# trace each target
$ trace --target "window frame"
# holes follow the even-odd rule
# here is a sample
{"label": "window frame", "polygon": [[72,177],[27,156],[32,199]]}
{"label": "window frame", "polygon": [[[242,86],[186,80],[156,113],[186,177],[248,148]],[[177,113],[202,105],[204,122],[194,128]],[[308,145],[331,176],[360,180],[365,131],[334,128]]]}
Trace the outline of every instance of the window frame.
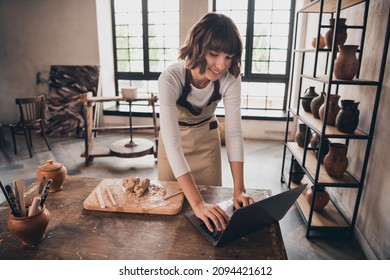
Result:
{"label": "window frame", "polygon": [[[243,83],[244,82],[254,82],[277,83],[281,83],[285,84],[285,90],[283,100],[283,107],[280,111],[286,111],[287,105],[288,94],[290,75],[291,61],[291,57],[290,55],[292,50],[293,34],[295,19],[295,8],[296,0],[291,0],[291,5],[289,23],[289,32],[288,39],[287,54],[285,74],[262,74],[252,73],[253,43],[254,29],[254,25],[255,1],[262,1],[260,0],[248,0],[247,17],[247,28],[245,36],[246,40],[245,47],[245,67],[243,73],[241,73]],[[213,0],[212,7],[213,11],[216,11],[217,4],[217,0]],[[280,110],[278,109],[266,109],[269,110]]]}
{"label": "window frame", "polygon": [[[273,111],[286,112],[287,104],[290,75],[291,57],[290,55],[292,48],[294,23],[295,19],[295,8],[296,0],[291,0],[287,53],[285,74],[264,74],[252,73],[251,69],[252,67],[253,49],[252,45],[253,41],[254,28],[255,0],[248,0],[247,17],[247,24],[245,49],[245,67],[241,74],[243,82],[276,83],[285,84],[284,91],[282,108],[249,109],[244,107],[242,108],[243,110],[266,111]],[[119,95],[119,80],[138,81],[157,81],[161,73],[162,72],[150,72],[149,63],[150,63],[149,50],[148,0],[142,0],[142,26],[143,56],[144,54],[143,62],[144,72],[126,72],[118,71],[116,26],[115,17],[115,0],[111,0],[111,18],[113,42],[114,74],[115,96]],[[212,10],[216,12],[217,0],[212,0]],[[250,114],[252,119],[254,114]],[[118,101],[116,105],[120,105]]]}

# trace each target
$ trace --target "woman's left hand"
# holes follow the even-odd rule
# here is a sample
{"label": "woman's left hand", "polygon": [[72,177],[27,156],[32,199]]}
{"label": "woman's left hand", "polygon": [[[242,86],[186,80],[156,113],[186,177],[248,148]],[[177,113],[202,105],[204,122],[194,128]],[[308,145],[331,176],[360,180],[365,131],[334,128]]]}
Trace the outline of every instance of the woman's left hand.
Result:
{"label": "woman's left hand", "polygon": [[239,192],[241,193],[234,194],[233,200],[233,204],[236,209],[247,206],[254,203],[255,202],[253,198],[245,193],[246,192]]}

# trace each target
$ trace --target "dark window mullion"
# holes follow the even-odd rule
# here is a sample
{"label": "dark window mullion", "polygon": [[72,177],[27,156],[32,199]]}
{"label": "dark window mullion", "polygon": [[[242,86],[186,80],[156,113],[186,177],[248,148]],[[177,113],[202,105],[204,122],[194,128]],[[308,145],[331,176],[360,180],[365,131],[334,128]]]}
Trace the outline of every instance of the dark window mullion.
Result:
{"label": "dark window mullion", "polygon": [[143,44],[144,64],[144,74],[148,74],[150,70],[149,63],[149,34],[148,27],[149,29],[148,22],[148,0],[142,0],[142,8],[143,28]]}
{"label": "dark window mullion", "polygon": [[115,12],[115,6],[114,1],[116,0],[111,0],[111,11],[112,31],[113,41],[114,69],[115,69],[114,73],[115,91],[115,95],[118,95],[119,88],[118,81],[118,74],[117,70],[118,65],[117,60],[117,54],[116,35],[116,31]]}
{"label": "dark window mullion", "polygon": [[247,19],[246,41],[246,53],[245,62],[244,77],[249,76],[252,72],[252,60],[253,42],[254,22],[254,0],[248,0]]}

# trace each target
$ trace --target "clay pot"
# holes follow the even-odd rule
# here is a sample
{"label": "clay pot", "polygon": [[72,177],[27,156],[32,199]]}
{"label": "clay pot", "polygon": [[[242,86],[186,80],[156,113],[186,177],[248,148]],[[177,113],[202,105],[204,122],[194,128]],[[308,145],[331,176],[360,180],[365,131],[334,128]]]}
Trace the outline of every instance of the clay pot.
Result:
{"label": "clay pot", "polygon": [[63,184],[67,174],[67,170],[63,164],[59,162],[56,162],[52,160],[48,160],[47,163],[44,164],[39,167],[37,173],[37,178],[38,182],[40,182],[42,178],[42,176],[46,176],[46,180],[52,179],[53,181],[49,191],[51,192],[55,192],[60,190],[63,188]]}
{"label": "clay pot", "polygon": [[294,159],[292,160],[291,175],[290,173],[291,178],[291,181],[296,184],[299,184],[303,178],[305,174],[304,170],[302,168],[298,162]]}
{"label": "clay pot", "polygon": [[[330,96],[328,112],[326,125],[335,125],[335,120],[338,113],[340,109],[340,107],[338,104],[340,97],[339,95],[334,95],[330,94],[332,95],[327,95],[326,99],[327,98]],[[319,115],[321,120],[323,121],[324,119],[325,110],[326,106],[326,102],[325,102],[320,106],[319,111]]]}
{"label": "clay pot", "polygon": [[[320,211],[324,209],[329,202],[330,201],[330,197],[325,187],[317,187],[316,196],[316,197],[313,208],[316,211]],[[307,189],[305,197],[309,204],[311,205],[313,197],[313,185],[311,188]]]}
{"label": "clay pot", "polygon": [[[314,152],[318,160],[318,156],[321,164],[322,163],[325,156],[329,151],[329,147],[330,141],[327,139],[325,139],[325,142],[323,146],[319,150],[320,139],[321,141],[320,134],[319,136],[316,132],[312,133],[312,137],[310,143],[311,147],[317,150],[314,151]],[[320,152],[320,157],[319,155]]]}
{"label": "clay pot", "polygon": [[334,63],[334,75],[336,79],[348,80],[352,80],[355,76],[357,73],[359,63],[357,58],[356,56],[356,52],[358,48],[358,45],[346,45],[342,46],[339,46],[339,53]]}
{"label": "clay pot", "polygon": [[349,163],[347,157],[347,147],[345,144],[339,143],[330,143],[329,146],[329,152],[324,158],[324,165],[325,169],[329,176],[336,178],[341,178],[346,170],[347,170],[348,164]]}
{"label": "clay pot", "polygon": [[326,94],[325,92],[321,92],[321,94],[313,99],[310,106],[311,106],[311,111],[313,115],[314,118],[319,119],[320,119],[319,110],[319,109],[323,103],[324,103]]}
{"label": "clay pot", "polygon": [[355,102],[354,100],[341,100],[341,108],[337,116],[336,117],[336,127],[340,132],[349,133],[354,133],[358,125],[359,121],[359,113],[358,106],[359,102]]}
{"label": "clay pot", "polygon": [[[320,33],[319,44],[319,49],[323,49],[324,48],[326,44],[325,45],[325,40],[324,35],[323,37]],[[317,39],[318,38],[314,37],[313,36],[312,43],[313,48],[316,48],[317,43]]]}
{"label": "clay pot", "polygon": [[34,245],[38,243],[44,239],[45,233],[47,227],[51,216],[50,213],[44,205],[41,210],[37,213],[31,216],[21,217],[15,217],[10,212],[8,220],[8,228],[11,234],[12,234],[19,238],[24,245]]}
{"label": "clay pot", "polygon": [[305,138],[307,139],[307,143],[310,143],[311,133],[310,129],[308,128],[306,124],[302,123],[301,122],[298,126],[298,129],[294,137],[295,143],[296,141],[299,147],[304,147],[305,143]]}
{"label": "clay pot", "polygon": [[314,98],[318,96],[318,93],[315,92],[315,87],[310,87],[308,88],[307,88],[304,94],[305,95],[301,97],[302,101],[301,101],[303,109],[307,112],[311,113],[311,103],[313,99]]}
{"label": "clay pot", "polygon": [[[344,44],[347,38],[347,33],[346,18],[339,18],[339,23],[337,27],[336,42],[336,46]],[[326,33],[324,37],[325,43],[327,47],[327,48],[332,49],[334,32],[335,20],[334,18],[330,19],[329,18],[329,22],[330,28]]]}

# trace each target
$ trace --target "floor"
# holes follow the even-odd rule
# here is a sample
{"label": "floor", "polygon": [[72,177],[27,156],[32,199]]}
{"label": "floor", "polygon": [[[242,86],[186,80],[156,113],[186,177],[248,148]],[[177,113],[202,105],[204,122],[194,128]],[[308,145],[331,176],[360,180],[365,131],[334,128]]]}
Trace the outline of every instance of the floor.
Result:
{"label": "floor", "polygon": [[[48,150],[42,138],[36,135],[33,136],[33,158],[29,157],[28,151],[23,136],[17,137],[18,154],[14,155],[12,142],[8,129],[4,127],[3,136],[0,140],[0,179],[4,185],[10,183],[17,178],[24,179],[27,185],[35,181],[36,172],[38,167],[50,159],[62,162],[66,166],[69,175],[78,175],[105,178],[122,178],[132,175],[136,175],[140,177],[157,178],[157,163],[152,155],[129,159],[113,157],[105,157],[95,158],[90,165],[86,167],[85,160],[81,155],[84,150],[84,139],[76,138],[70,138],[50,137],[49,140],[51,144],[52,150]],[[288,258],[294,260],[323,260],[327,259],[336,260],[359,260],[365,258],[355,240],[331,240],[305,239],[306,227],[295,205],[294,205],[280,223]],[[268,188],[275,194],[288,189],[280,181],[283,150],[283,142],[277,141],[245,140],[245,182],[247,188]],[[115,133],[99,134],[94,141],[94,146],[103,146],[119,139],[125,138],[129,134]],[[223,151],[223,184],[226,188],[232,186],[229,167],[225,151]],[[152,138],[150,134],[143,134],[136,137]]]}

